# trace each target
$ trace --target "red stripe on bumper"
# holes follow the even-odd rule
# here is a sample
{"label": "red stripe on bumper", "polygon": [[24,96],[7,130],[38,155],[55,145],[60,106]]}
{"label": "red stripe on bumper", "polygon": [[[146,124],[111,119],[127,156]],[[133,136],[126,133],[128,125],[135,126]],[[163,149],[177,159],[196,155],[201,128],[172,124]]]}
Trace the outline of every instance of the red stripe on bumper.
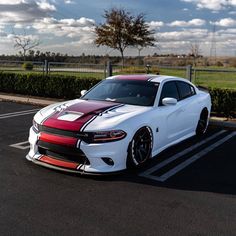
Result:
{"label": "red stripe on bumper", "polygon": [[71,146],[75,147],[77,143],[78,139],[77,138],[61,136],[54,135],[46,133],[41,132],[39,140],[50,143],[55,144],[66,146]]}
{"label": "red stripe on bumper", "polygon": [[40,161],[51,165],[67,168],[72,169],[78,169],[76,168],[80,165],[75,163],[70,162],[66,162],[61,160],[54,159],[50,157],[46,156],[42,156],[40,159]]}

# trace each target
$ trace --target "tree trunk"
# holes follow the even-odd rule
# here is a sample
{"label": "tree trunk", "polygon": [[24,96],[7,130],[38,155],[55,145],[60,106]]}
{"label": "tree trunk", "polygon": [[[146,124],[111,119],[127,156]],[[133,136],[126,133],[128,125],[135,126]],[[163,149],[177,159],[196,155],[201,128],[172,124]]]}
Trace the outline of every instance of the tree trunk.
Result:
{"label": "tree trunk", "polygon": [[124,53],[122,49],[120,49],[120,51],[122,59],[122,67],[124,67]]}
{"label": "tree trunk", "polygon": [[138,48],[138,62],[140,66],[141,64],[141,50],[144,48]]}
{"label": "tree trunk", "polygon": [[24,61],[25,63],[26,55],[26,50],[23,50],[23,55]]}

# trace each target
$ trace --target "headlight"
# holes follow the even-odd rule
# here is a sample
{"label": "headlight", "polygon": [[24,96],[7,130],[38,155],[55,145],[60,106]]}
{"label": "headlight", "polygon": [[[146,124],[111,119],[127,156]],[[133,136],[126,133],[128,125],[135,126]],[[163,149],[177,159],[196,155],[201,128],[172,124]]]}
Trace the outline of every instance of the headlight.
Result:
{"label": "headlight", "polygon": [[39,125],[33,118],[33,128],[36,133],[40,132],[39,131]]}
{"label": "headlight", "polygon": [[111,130],[113,131],[108,131],[92,132],[88,132],[81,134],[81,139],[86,142],[89,143],[98,143],[111,142],[120,140],[126,137],[126,133],[124,131],[120,130]]}

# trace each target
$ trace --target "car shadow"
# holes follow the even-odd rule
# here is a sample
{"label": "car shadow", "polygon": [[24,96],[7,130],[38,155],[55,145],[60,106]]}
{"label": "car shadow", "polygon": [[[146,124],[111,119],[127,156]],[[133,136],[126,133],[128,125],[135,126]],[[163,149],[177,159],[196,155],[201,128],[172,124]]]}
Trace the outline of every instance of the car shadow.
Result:
{"label": "car shadow", "polygon": [[235,151],[236,139],[236,135],[234,137],[210,152],[181,171],[171,177],[164,182],[157,181],[152,179],[140,176],[144,171],[157,164],[175,152],[178,153],[182,148],[188,146],[192,142],[197,142],[202,139],[194,137],[163,152],[153,159],[150,160],[146,165],[141,168],[128,170],[124,171],[118,175],[103,176],[91,177],[97,181],[122,181],[145,185],[190,191],[211,192],[225,194],[236,195],[236,173],[235,169],[236,165]]}

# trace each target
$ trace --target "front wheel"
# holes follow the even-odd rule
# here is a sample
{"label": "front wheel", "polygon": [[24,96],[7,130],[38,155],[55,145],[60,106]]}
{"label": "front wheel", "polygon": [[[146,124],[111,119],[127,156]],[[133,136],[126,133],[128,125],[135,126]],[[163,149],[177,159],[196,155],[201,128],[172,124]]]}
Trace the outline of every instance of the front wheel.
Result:
{"label": "front wheel", "polygon": [[150,128],[148,127],[142,127],[136,132],[129,146],[128,152],[127,165],[129,167],[137,167],[141,165],[147,161],[150,157],[151,155],[153,142],[152,137],[152,132]]}

